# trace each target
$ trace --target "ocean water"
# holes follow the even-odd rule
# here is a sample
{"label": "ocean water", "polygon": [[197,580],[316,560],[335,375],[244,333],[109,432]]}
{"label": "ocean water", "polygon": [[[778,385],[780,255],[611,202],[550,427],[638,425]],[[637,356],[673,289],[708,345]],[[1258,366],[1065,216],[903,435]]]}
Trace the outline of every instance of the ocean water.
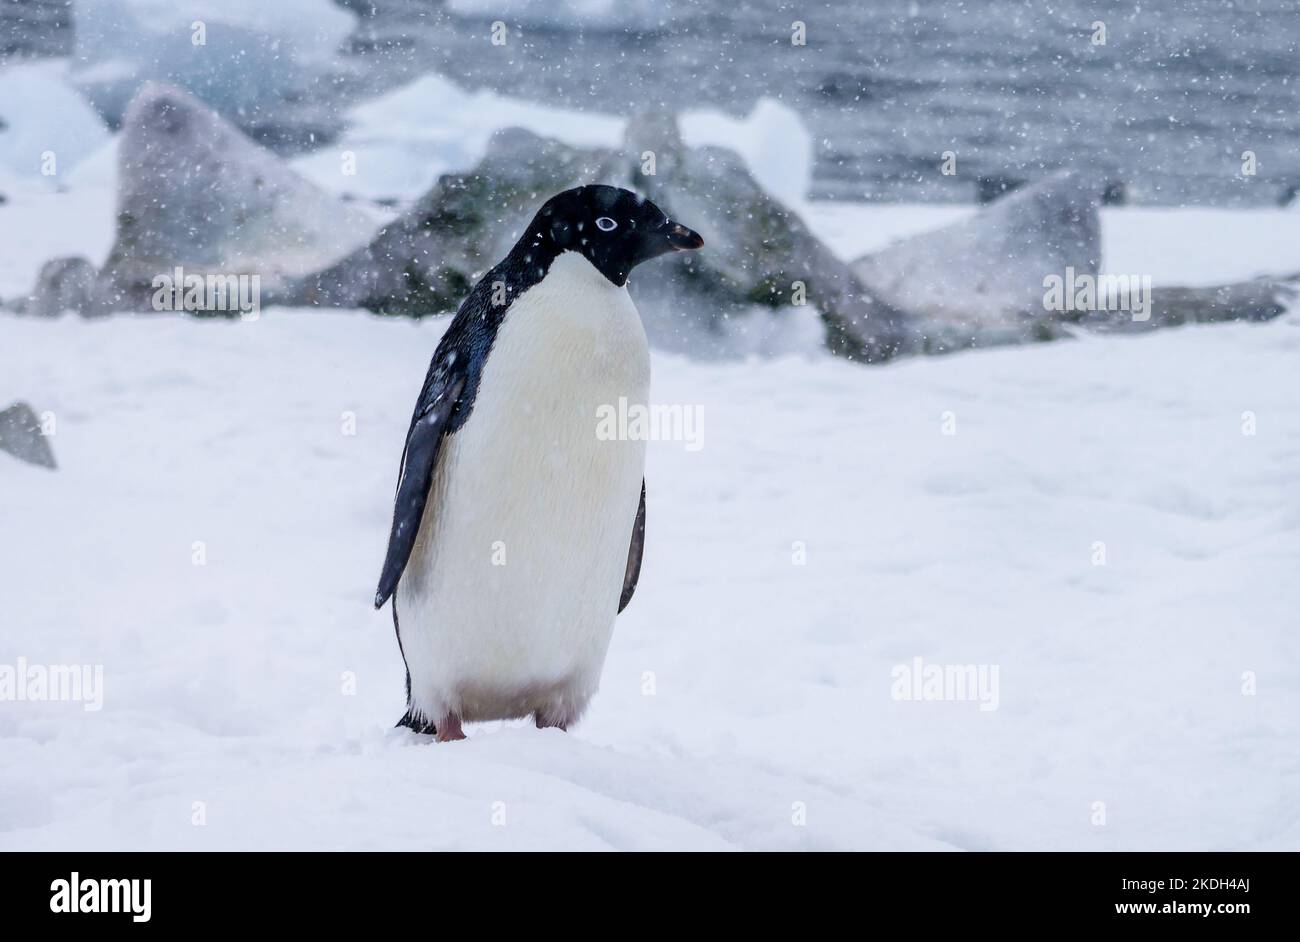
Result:
{"label": "ocean water", "polygon": [[[1148,0],[1144,2],[989,0],[863,0],[839,3],[768,0],[676,0],[593,4],[605,14],[572,15],[577,2],[534,3],[521,15],[518,2],[499,4],[452,0],[451,10],[417,0],[351,0],[367,12],[349,55],[371,68],[371,82],[434,67],[468,85],[582,109],[628,114],[650,103],[716,105],[742,114],[762,95],[777,98],[799,111],[818,141],[814,196],[884,201],[971,201],[979,176],[1032,179],[1058,167],[1076,167],[1125,185],[1131,202],[1164,205],[1268,205],[1300,183],[1300,2],[1293,0]],[[492,46],[489,30],[497,18],[508,24],[505,45]],[[939,172],[945,151],[956,154],[954,176]],[[794,21],[806,25],[806,46],[792,44]],[[1243,174],[1244,152],[1254,153],[1255,174]],[[1105,24],[1105,43],[1094,42],[1097,21]]]}

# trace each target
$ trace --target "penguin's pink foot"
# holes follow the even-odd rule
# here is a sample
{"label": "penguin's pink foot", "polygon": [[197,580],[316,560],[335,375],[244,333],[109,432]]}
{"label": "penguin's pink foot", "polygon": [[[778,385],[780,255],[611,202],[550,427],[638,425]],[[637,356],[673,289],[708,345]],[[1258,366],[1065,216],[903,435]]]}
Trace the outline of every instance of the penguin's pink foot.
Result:
{"label": "penguin's pink foot", "polygon": [[461,723],[460,717],[453,713],[449,713],[436,723],[436,741],[443,742],[462,740],[466,739]]}

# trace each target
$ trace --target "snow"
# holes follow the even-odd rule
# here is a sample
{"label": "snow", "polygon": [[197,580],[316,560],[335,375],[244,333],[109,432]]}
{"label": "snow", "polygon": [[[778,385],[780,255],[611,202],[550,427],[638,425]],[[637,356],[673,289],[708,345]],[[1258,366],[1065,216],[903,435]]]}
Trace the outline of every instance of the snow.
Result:
{"label": "snow", "polygon": [[[0,703],[0,848],[435,848],[1280,849],[1300,846],[1294,814],[1300,652],[1292,637],[1300,524],[1294,501],[1300,425],[1291,394],[1300,318],[1066,342],[862,368],[824,355],[710,364],[656,354],[653,400],[702,408],[704,448],[650,443],[648,549],[638,595],[619,619],[601,687],[586,720],[567,735],[514,723],[470,726],[468,742],[434,746],[390,727],[403,710],[402,669],[388,614],[370,610],[409,406],[444,323],[273,308],[252,324],[127,315],[100,321],[0,318],[0,404],[21,397],[57,417],[55,473],[0,458],[0,565],[6,596],[0,662],[103,665],[103,710],[88,713],[77,703]],[[920,656],[930,663],[997,665],[1000,706],[891,700],[891,670]],[[1257,672],[1258,695],[1241,694],[1244,671]],[[1090,824],[1095,801],[1106,802],[1107,825]],[[1257,435],[1241,434],[1245,411],[1257,416]],[[1106,566],[1092,565],[1097,540],[1105,543]]]}
{"label": "snow", "polygon": [[1129,259],[1127,270],[1104,265],[1106,271],[1149,274],[1157,284],[1211,285],[1229,281],[1246,280],[1263,275],[1294,276],[1300,271],[1296,248],[1300,245],[1300,213],[1273,208],[1228,209],[1212,208],[1134,207],[1102,213],[1103,247],[1109,257]]}
{"label": "snow", "polygon": [[120,135],[115,135],[102,146],[92,152],[79,162],[68,175],[68,182],[76,187],[85,189],[96,188],[114,193],[117,188]]}
{"label": "snow", "polygon": [[[27,395],[58,416],[58,473],[1,463],[0,509],[7,524],[0,572],[41,605],[10,612],[1,659],[105,665],[105,709],[92,715],[71,704],[5,704],[0,847],[570,847],[1078,848],[1296,846],[1288,815],[1300,665],[1289,633],[1300,525],[1290,498],[1300,427],[1286,392],[1300,342],[1300,322],[1178,331],[1139,340],[1104,339],[864,369],[825,358],[714,365],[657,357],[655,400],[698,404],[705,412],[705,448],[651,444],[649,548],[639,594],[621,619],[590,719],[568,736],[509,724],[473,728],[467,744],[432,748],[386,728],[401,712],[401,667],[387,614],[369,612],[408,403],[443,324],[386,321],[361,315],[273,312],[251,326],[158,318],[0,322],[0,401]],[[934,661],[1001,665],[1000,708],[890,701],[889,669],[919,654]],[[1106,829],[1087,824],[1093,799],[1112,808]],[[1243,670],[1260,672],[1259,697],[1238,693]],[[1241,436],[1242,410],[1259,415],[1260,435]],[[1090,566],[1093,540],[1107,542],[1109,565]],[[191,826],[191,802],[207,802],[208,826]],[[794,801],[808,805],[807,827],[789,823]],[[940,435],[942,412],[956,412],[957,435]],[[1216,382],[1206,383],[1188,363],[1214,363]],[[791,565],[793,542],[807,544],[807,566]],[[196,540],[207,544],[207,566],[190,564]],[[341,435],[343,413],[356,413],[358,435]],[[356,696],[340,694],[345,671],[357,675]],[[490,824],[496,801],[505,802],[507,826]]]}
{"label": "snow", "polygon": [[0,178],[0,192],[5,194],[6,202],[0,205],[0,303],[16,295],[25,295],[35,284],[38,272],[45,261],[58,257],[84,255],[98,266],[106,260],[114,239],[116,197],[112,187],[94,186],[53,189],[43,180]]}

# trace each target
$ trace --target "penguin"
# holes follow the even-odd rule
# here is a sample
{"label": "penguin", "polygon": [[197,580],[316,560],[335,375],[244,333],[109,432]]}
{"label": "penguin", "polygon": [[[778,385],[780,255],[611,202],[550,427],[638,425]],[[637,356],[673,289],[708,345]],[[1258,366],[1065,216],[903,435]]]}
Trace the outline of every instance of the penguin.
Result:
{"label": "penguin", "polygon": [[537,727],[566,729],[579,719],[597,688],[616,616],[629,604],[638,583],[645,536],[645,441],[601,440],[597,433],[598,409],[618,403],[646,404],[651,377],[645,329],[626,286],[633,267],[667,253],[700,249],[703,238],[666,216],[657,205],[617,186],[588,185],[558,193],[541,207],[509,253],[473,286],[434,352],[405,440],[385,561],[374,602],[377,610],[392,598],[395,633],[406,668],[407,710],[397,725],[446,741],[462,739],[465,722],[533,717]]}

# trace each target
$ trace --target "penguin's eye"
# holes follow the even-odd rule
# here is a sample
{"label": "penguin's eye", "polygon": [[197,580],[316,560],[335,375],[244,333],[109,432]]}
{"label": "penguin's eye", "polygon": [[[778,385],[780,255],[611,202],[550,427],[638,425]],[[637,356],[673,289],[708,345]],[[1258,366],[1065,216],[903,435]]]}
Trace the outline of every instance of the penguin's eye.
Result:
{"label": "penguin's eye", "polygon": [[595,222],[598,229],[604,232],[608,232],[614,230],[617,226],[617,222],[613,219],[609,217],[599,217]]}

